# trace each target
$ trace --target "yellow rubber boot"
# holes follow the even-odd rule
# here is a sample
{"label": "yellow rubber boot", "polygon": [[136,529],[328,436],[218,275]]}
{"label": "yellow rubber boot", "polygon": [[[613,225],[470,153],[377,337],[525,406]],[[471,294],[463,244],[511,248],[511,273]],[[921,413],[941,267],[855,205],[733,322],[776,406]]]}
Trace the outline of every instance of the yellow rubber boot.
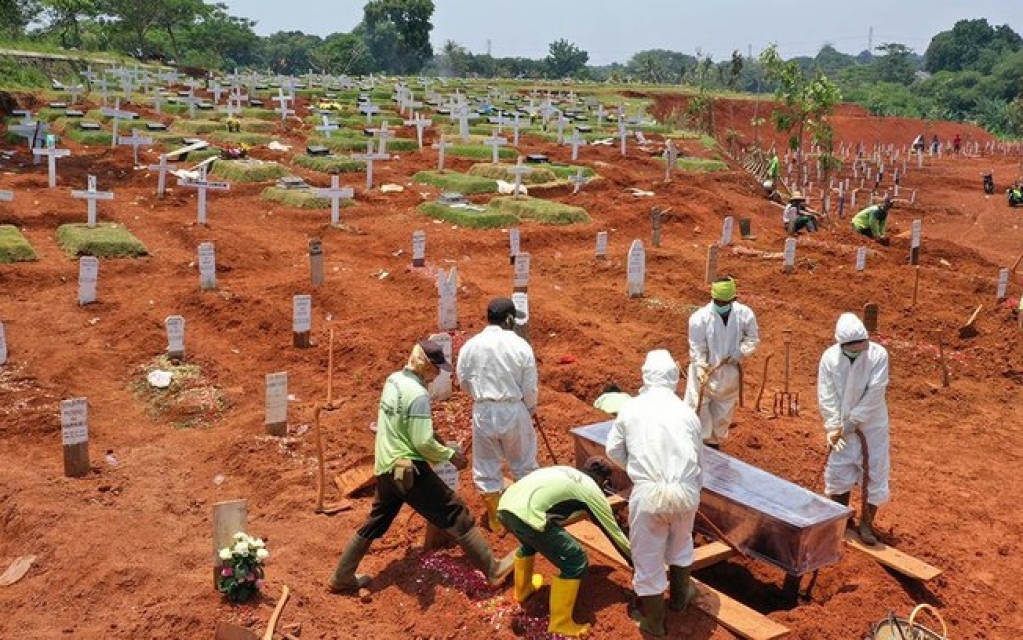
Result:
{"label": "yellow rubber boot", "polygon": [[573,611],[582,579],[566,579],[555,576],[551,579],[550,614],[550,621],[547,632],[573,637],[585,636],[590,630],[590,624],[577,624],[573,618]]}
{"label": "yellow rubber boot", "polygon": [[504,526],[497,517],[497,510],[501,494],[499,492],[482,494],[487,510],[487,527],[491,532],[502,536],[507,532]]}
{"label": "yellow rubber boot", "polygon": [[514,567],[514,595],[517,602],[522,603],[541,587],[543,583],[543,577],[538,574],[534,574],[533,571],[535,556],[532,555],[523,557],[516,555]]}

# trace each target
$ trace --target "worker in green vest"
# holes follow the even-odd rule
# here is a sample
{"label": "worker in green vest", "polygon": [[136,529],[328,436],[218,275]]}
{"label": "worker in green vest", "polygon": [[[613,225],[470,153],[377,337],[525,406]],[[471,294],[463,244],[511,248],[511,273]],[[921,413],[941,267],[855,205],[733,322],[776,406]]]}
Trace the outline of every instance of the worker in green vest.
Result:
{"label": "worker in green vest", "polygon": [[625,560],[632,566],[630,542],[617,523],[603,488],[610,480],[613,465],[603,457],[592,457],[585,463],[582,471],[566,466],[540,468],[517,481],[505,490],[499,502],[497,515],[508,531],[519,540],[520,546],[515,555],[514,570],[514,594],[517,601],[522,603],[542,585],[542,576],[533,573],[535,553],[539,552],[560,570],[560,575],[551,577],[549,633],[577,637],[587,634],[591,625],[575,623],[573,613],[582,579],[587,572],[588,558],[580,543],[564,528],[571,523],[588,516],[600,529]]}
{"label": "worker in green vest", "polygon": [[861,210],[852,218],[851,223],[854,231],[866,236],[877,240],[882,244],[888,244],[886,233],[888,214],[893,205],[891,199],[886,197],[882,203],[869,206]]}

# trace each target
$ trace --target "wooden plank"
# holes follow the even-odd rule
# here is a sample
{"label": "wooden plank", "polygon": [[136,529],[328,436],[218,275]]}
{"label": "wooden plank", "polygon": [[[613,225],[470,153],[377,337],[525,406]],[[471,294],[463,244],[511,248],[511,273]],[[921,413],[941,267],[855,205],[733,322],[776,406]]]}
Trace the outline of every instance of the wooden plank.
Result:
{"label": "wooden plank", "polygon": [[[700,594],[694,602],[694,606],[713,618],[720,624],[739,636],[751,640],[771,640],[783,637],[789,633],[789,629],[775,622],[744,605],[694,579],[693,581]],[[578,540],[615,564],[627,567],[625,562],[597,526],[588,520],[584,520],[569,525],[566,529]],[[733,550],[723,543],[716,542],[695,548],[694,570],[707,567],[734,554]]]}
{"label": "wooden plank", "polygon": [[941,574],[941,570],[925,562],[880,542],[874,546],[865,545],[853,530],[847,529],[845,533],[845,541],[848,546],[870,556],[880,563],[906,576],[923,581],[928,581]]}
{"label": "wooden plank", "polygon": [[751,640],[772,640],[787,636],[791,630],[693,578],[698,594],[692,604],[706,614],[712,617],[730,631],[743,638]]}

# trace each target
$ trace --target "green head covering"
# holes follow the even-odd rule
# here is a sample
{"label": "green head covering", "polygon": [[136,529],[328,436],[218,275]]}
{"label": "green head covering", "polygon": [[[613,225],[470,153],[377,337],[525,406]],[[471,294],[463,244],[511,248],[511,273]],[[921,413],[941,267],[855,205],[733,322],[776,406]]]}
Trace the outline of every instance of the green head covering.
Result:
{"label": "green head covering", "polygon": [[729,279],[714,282],[711,286],[711,292],[712,298],[716,300],[729,301],[735,298],[736,294],[736,285],[734,279],[728,278]]}

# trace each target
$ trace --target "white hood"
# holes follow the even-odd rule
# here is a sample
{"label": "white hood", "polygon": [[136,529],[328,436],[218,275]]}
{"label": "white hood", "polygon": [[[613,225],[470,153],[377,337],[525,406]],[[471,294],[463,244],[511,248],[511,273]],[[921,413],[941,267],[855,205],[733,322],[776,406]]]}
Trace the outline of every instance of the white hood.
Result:
{"label": "white hood", "polygon": [[677,388],[680,374],[677,363],[668,351],[663,349],[649,351],[642,367],[643,382],[645,387],[659,387],[666,388],[674,392]]}
{"label": "white hood", "polygon": [[869,336],[865,326],[858,316],[852,313],[843,313],[839,318],[836,325],[835,334],[835,339],[838,344],[867,340]]}

